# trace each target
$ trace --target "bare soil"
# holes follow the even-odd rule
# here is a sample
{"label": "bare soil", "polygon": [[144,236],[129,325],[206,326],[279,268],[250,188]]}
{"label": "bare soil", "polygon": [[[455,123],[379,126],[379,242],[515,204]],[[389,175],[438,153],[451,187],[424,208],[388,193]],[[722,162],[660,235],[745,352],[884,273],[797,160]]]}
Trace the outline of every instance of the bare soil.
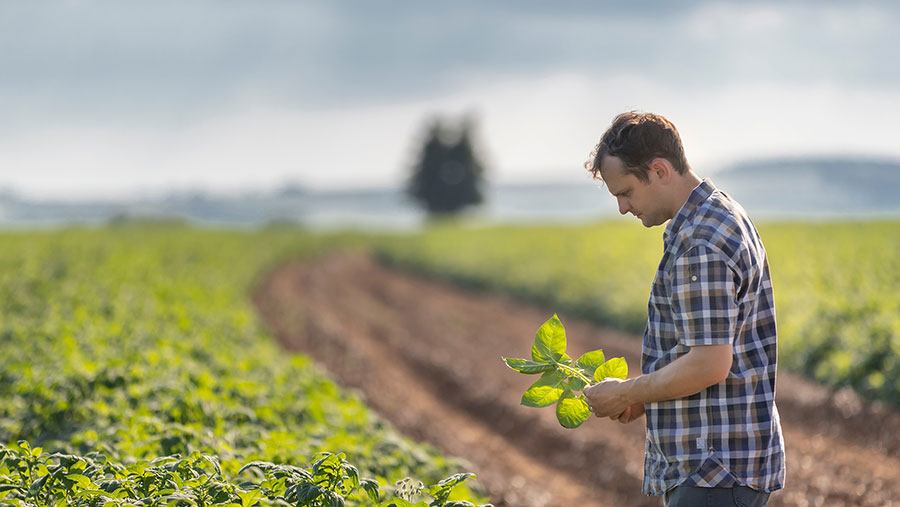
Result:
{"label": "bare soil", "polygon": [[[552,308],[540,308],[502,296],[462,290],[392,270],[359,253],[327,256],[311,262],[286,264],[268,275],[255,290],[252,298],[268,327],[286,349],[310,354],[343,385],[359,391],[369,405],[409,437],[434,444],[448,454],[466,459],[496,506],[536,507],[595,506],[660,506],[661,500],[640,494],[645,435],[644,418],[627,425],[594,417],[575,431],[559,427],[552,409],[525,408],[518,400],[534,378],[507,370],[500,357],[527,357],[536,329],[555,312]],[[850,391],[832,391],[780,370],[776,397],[786,441],[787,488],[772,495],[769,506],[900,506],[900,412],[883,404],[866,402]],[[570,356],[602,347],[607,357],[624,356],[634,371],[640,363],[640,339],[561,314],[566,329]]]}

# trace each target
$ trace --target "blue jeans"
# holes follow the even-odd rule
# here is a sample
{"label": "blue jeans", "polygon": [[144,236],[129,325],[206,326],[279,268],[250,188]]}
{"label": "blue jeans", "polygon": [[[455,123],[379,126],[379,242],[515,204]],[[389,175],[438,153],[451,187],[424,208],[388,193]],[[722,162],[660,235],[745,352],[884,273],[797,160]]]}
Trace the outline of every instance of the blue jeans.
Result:
{"label": "blue jeans", "polygon": [[745,486],[736,486],[732,488],[713,488],[686,486],[678,486],[666,492],[664,499],[664,507],[765,507],[769,497],[769,493],[763,493]]}

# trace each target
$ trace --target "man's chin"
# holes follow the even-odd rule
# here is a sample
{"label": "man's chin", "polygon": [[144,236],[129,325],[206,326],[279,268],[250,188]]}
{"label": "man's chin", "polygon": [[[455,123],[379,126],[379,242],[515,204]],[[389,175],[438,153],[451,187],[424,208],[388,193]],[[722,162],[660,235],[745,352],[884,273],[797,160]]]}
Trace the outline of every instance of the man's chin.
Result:
{"label": "man's chin", "polygon": [[657,223],[656,224],[653,220],[642,216],[643,217],[638,217],[642,224],[645,228],[650,228],[661,224]]}

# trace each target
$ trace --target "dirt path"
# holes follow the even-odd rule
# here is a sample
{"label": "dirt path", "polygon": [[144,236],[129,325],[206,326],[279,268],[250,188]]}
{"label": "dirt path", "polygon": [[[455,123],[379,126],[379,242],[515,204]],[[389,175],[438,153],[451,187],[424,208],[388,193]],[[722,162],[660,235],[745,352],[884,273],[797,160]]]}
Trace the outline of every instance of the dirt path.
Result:
{"label": "dirt path", "polygon": [[[286,265],[268,276],[253,294],[255,304],[273,333],[286,348],[311,354],[342,384],[360,391],[369,405],[408,436],[435,444],[447,453],[467,459],[496,506],[536,507],[601,506],[660,506],[659,500],[640,494],[645,430],[641,421],[628,425],[593,418],[575,431],[560,428],[552,410],[519,406],[519,398],[534,378],[511,372],[499,357],[527,357],[535,331],[553,312],[498,296],[464,291],[386,269],[362,255],[341,255],[307,263]],[[900,413],[879,404],[863,403],[851,392],[832,392],[780,371],[776,394],[787,445],[787,489],[773,495],[769,505],[814,506],[864,505],[869,506],[900,505]],[[607,357],[624,356],[634,369],[640,364],[640,339],[560,315],[566,327],[571,355],[602,347]]]}

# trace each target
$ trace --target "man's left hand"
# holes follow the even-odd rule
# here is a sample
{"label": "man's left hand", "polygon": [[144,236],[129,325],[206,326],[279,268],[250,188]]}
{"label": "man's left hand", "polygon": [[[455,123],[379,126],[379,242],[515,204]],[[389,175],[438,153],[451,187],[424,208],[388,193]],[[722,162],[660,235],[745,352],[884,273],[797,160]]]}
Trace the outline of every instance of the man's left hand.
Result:
{"label": "man's left hand", "polygon": [[627,397],[627,392],[626,381],[614,378],[608,378],[598,383],[585,388],[583,392],[592,411],[598,417],[610,417],[617,418],[634,402]]}

